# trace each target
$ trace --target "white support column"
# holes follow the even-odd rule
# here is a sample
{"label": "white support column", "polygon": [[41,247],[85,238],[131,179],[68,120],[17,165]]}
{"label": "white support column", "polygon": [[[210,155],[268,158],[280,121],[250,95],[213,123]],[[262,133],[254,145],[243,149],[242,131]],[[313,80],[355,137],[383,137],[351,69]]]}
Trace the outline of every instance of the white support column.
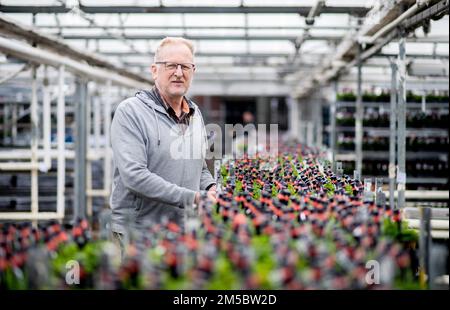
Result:
{"label": "white support column", "polygon": [[93,127],[92,116],[93,116],[91,104],[92,102],[92,92],[91,94],[92,83],[90,82],[86,82],[87,84],[87,89],[86,114],[85,124],[86,126],[86,132],[87,150],[89,151],[91,148],[90,140],[91,142],[91,136],[93,132]]}
{"label": "white support column", "polygon": [[75,142],[75,171],[74,194],[74,220],[86,218],[86,206],[87,202],[86,181],[87,143],[87,133],[86,120],[87,116],[86,109],[89,95],[88,93],[87,80],[81,77],[77,77],[76,83],[77,99],[75,110],[76,139]]}
{"label": "white support column", "polygon": [[51,168],[51,104],[49,83],[47,73],[47,67],[45,67],[44,71],[45,77],[44,75],[43,88],[43,142],[44,156],[43,165],[41,165],[41,169],[46,172]]}
{"label": "white support column", "polygon": [[38,212],[38,199],[39,201],[38,192],[38,167],[37,169],[38,161],[38,140],[39,136],[38,123],[39,120],[38,115],[38,109],[37,86],[37,67],[38,66],[34,65],[31,70],[32,76],[32,81],[31,90],[32,92],[30,112],[32,129],[31,134],[31,195],[31,212],[32,216],[37,216]]}
{"label": "white support column", "polygon": [[[92,187],[92,161],[88,159],[87,161],[86,159],[86,192],[92,192],[93,188]],[[89,219],[92,219],[93,211],[93,196],[91,195],[86,195],[86,214]]]}
{"label": "white support column", "polygon": [[396,130],[397,126],[396,122],[397,114],[397,67],[395,63],[391,61],[391,85],[390,108],[390,129],[389,152],[389,204],[392,209],[395,205],[395,199],[394,195],[395,191],[395,179],[396,173],[395,169],[396,140]]}
{"label": "white support column", "polygon": [[362,150],[363,128],[363,116],[364,110],[362,100],[362,64],[360,55],[361,53],[361,48],[362,47],[358,46],[358,61],[357,68],[358,72],[357,77],[357,93],[355,115],[355,154],[356,158],[355,163],[355,169],[360,176],[362,176],[362,159],[363,155]]}
{"label": "white support column", "polygon": [[397,204],[398,208],[403,208],[405,203],[406,175],[405,167],[406,155],[406,62],[405,39],[403,36],[399,42],[398,75],[399,79],[398,92],[398,106],[397,123],[398,127],[397,142],[397,162],[398,168],[397,179],[398,199]]}
{"label": "white support column", "polygon": [[64,217],[65,209],[65,84],[64,80],[65,74],[65,67],[61,65],[58,69],[58,88],[57,111],[57,213],[58,217],[62,219]]}
{"label": "white support column", "polygon": [[330,116],[329,114],[330,120],[329,142],[331,153],[331,158],[333,171],[335,171],[335,158],[337,150],[336,149],[336,111],[338,88],[338,82],[336,79],[334,82],[333,88],[334,92],[333,93],[333,97],[330,106]]}
{"label": "white support column", "polygon": [[93,122],[94,136],[94,140],[95,148],[96,152],[100,152],[101,147],[100,146],[101,126],[101,104],[98,92],[96,91],[93,95],[92,99],[91,100],[93,104]]}
{"label": "white support column", "polygon": [[[95,100],[95,93],[93,85],[93,82],[87,82],[87,86],[86,89],[87,93],[85,105],[86,112],[86,150],[86,154],[93,150],[98,151],[97,146],[98,141],[94,139],[94,147],[91,142],[93,130],[92,128],[96,126],[95,121],[95,107],[93,107]],[[92,160],[88,159],[86,155],[86,193],[92,191]],[[86,195],[86,209],[85,207],[87,217],[91,220],[93,212],[92,209],[93,199],[92,195]]]}
{"label": "white support column", "polygon": [[104,97],[103,104],[104,120],[103,120],[104,148],[105,153],[104,162],[104,187],[107,193],[106,200],[108,201],[109,196],[111,191],[112,179],[112,151],[110,145],[110,137],[111,115],[111,106],[112,104],[111,99],[112,95],[111,89],[112,85],[111,81],[107,81],[106,86],[106,96]]}

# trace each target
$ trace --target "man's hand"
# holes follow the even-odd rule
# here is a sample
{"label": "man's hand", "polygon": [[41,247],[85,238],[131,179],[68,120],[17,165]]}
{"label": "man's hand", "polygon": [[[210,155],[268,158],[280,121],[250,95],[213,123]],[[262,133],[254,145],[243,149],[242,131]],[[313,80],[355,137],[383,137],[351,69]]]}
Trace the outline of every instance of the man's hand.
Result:
{"label": "man's hand", "polygon": [[216,195],[217,197],[216,185],[211,186],[207,193],[208,198],[214,203],[218,202],[217,201]]}
{"label": "man's hand", "polygon": [[210,187],[208,191],[209,192],[215,193],[213,194],[216,195],[217,194],[216,189],[216,185],[214,185]]}
{"label": "man's hand", "polygon": [[[214,203],[216,203],[217,202],[216,197],[217,194],[216,189],[216,185],[213,185],[207,192],[207,198]],[[197,192],[195,196],[194,203],[197,204],[200,202],[200,198],[201,198],[200,192]]]}

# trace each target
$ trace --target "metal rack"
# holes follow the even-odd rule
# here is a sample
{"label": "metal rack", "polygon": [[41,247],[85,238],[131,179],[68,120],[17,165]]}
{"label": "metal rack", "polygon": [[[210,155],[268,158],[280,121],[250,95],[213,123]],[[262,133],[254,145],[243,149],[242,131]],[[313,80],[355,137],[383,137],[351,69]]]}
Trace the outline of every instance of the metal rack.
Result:
{"label": "metal rack", "polygon": [[[30,220],[63,219],[66,205],[65,190],[66,158],[73,157],[75,162],[74,207],[74,218],[82,218],[91,213],[92,197],[99,196],[105,197],[109,196],[111,180],[111,152],[108,144],[100,146],[100,114],[104,120],[103,123],[104,141],[109,141],[109,127],[111,119],[111,88],[116,86],[127,87],[145,87],[152,84],[150,80],[146,80],[133,73],[117,67],[100,58],[69,47],[63,43],[17,23],[2,15],[0,19],[3,26],[2,33],[9,33],[13,36],[21,35],[42,42],[45,47],[39,47],[17,40],[0,37],[0,51],[6,54],[33,64],[31,68],[31,95],[30,99],[31,131],[31,150],[22,153],[22,161],[16,157],[22,150],[15,149],[11,152],[2,152],[2,157],[5,161],[0,163],[0,171],[31,171],[31,212],[8,212],[0,213],[0,220]],[[57,203],[56,212],[40,212],[38,203],[39,199],[38,175],[51,169],[53,158],[57,158]],[[65,85],[67,73],[75,74],[75,104],[74,109],[77,140],[73,151],[67,150],[65,143],[66,90]],[[104,163],[104,189],[92,189],[92,180],[91,169],[92,153],[95,158],[102,158]],[[57,148],[53,150],[51,142],[51,106],[52,96],[57,102],[56,114],[57,126]],[[89,123],[87,123],[89,106],[93,102],[94,108],[94,146],[88,145],[87,134]],[[51,93],[49,79],[47,75],[47,67],[55,68],[56,94]],[[103,96],[88,89],[88,81],[95,81],[98,88],[105,88]],[[41,99],[43,107],[43,123],[39,125],[38,106]],[[43,131],[43,148],[39,149],[39,131],[42,125]],[[41,64],[45,66],[42,79],[38,82],[38,68]],[[38,94],[38,87],[42,87],[42,99]],[[65,52],[65,56],[58,54],[61,50]],[[85,63],[88,58],[91,64]]]}

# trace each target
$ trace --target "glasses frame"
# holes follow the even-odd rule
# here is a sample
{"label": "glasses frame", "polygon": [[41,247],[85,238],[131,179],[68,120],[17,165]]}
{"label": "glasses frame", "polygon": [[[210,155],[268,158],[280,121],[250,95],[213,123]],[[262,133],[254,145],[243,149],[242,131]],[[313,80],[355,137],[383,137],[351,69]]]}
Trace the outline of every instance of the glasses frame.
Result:
{"label": "glasses frame", "polygon": [[[178,63],[166,61],[157,61],[159,62],[155,62],[155,64],[163,64],[166,71],[176,71],[180,65],[182,72],[194,72],[196,68],[195,64],[191,63]],[[176,65],[176,67],[172,69],[169,69],[168,66],[169,64]],[[189,67],[190,66],[192,67]]]}

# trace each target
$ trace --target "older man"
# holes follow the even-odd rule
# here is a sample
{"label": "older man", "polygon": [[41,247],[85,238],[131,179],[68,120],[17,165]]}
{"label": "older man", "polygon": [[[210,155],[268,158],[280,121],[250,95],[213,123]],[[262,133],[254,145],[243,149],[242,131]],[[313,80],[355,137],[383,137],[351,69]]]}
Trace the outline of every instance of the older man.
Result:
{"label": "older man", "polygon": [[161,41],[157,48],[151,70],[155,85],[151,90],[139,91],[136,95],[121,102],[114,113],[111,129],[111,143],[113,151],[114,171],[114,179],[111,197],[112,217],[112,230],[116,239],[122,242],[130,220],[133,224],[158,223],[163,218],[181,224],[185,207],[199,201],[201,190],[206,190],[211,200],[215,198],[215,182],[206,166],[204,155],[197,157],[177,153],[178,147],[190,141],[192,137],[205,137],[203,118],[197,105],[185,96],[191,84],[195,71],[193,43],[183,38],[167,37]]}

